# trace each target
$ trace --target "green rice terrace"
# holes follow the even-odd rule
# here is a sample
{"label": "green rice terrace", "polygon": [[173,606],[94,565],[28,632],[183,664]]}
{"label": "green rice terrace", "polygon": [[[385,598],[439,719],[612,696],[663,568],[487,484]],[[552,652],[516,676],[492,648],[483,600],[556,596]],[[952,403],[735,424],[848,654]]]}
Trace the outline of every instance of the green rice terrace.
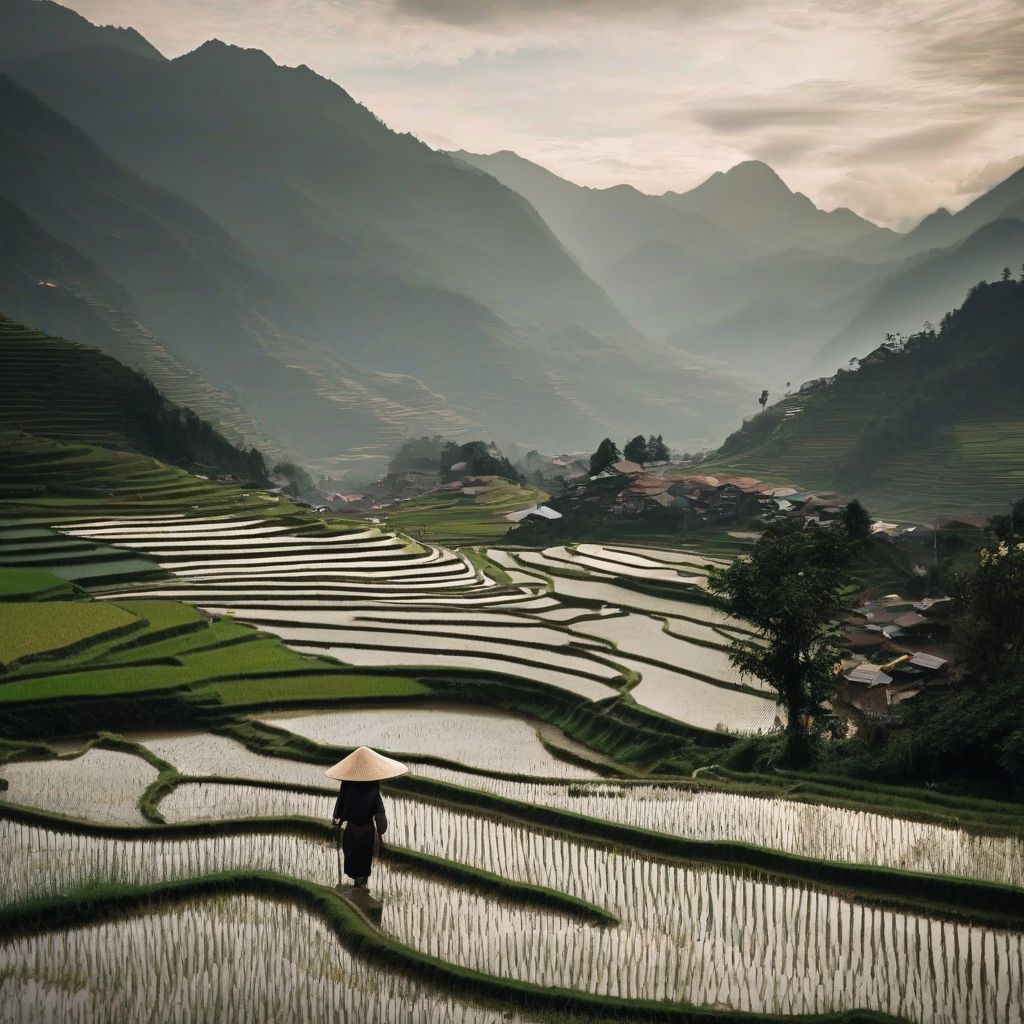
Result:
{"label": "green rice terrace", "polygon": [[[723,752],[747,735],[775,729],[778,710],[770,688],[736,673],[725,646],[746,627],[721,611],[706,591],[708,570],[743,550],[723,536],[707,547],[584,543],[541,550],[501,547],[497,533],[466,531],[477,546],[448,549],[377,526],[321,519],[277,496],[203,480],[143,456],[11,433],[0,450],[0,968],[4,991],[0,1021],[160,1020],[493,1022],[600,1021],[1010,1022],[1024,1014],[1024,810],[1018,805],[789,771],[760,776],[716,767]],[[378,922],[337,881],[330,815],[336,788],[322,771],[361,744],[408,762],[412,773],[382,784],[392,825],[369,884],[383,908]]]}

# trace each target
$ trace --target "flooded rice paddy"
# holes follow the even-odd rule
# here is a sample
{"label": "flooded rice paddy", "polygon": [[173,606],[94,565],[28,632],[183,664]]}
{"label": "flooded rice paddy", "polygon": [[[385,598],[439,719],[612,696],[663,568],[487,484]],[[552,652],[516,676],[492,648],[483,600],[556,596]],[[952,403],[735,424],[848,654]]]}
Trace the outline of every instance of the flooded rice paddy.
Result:
{"label": "flooded rice paddy", "polygon": [[[347,746],[367,745],[381,750],[432,755],[484,770],[554,778],[576,779],[595,778],[594,773],[555,756],[545,747],[538,736],[537,725],[519,716],[479,709],[453,709],[450,705],[431,708],[357,709],[313,713],[282,713],[260,716],[259,720],[320,743]],[[585,748],[577,748],[563,737],[560,744],[585,753]]]}
{"label": "flooded rice paddy", "polygon": [[[1024,934],[879,907],[814,886],[716,866],[659,859],[634,848],[604,846],[525,824],[534,805],[673,836],[742,842],[825,860],[1024,885],[1021,840],[785,799],[744,796],[690,786],[610,781],[553,753],[544,742],[587,753],[521,716],[448,706],[259,715],[259,720],[324,745],[371,745],[406,757],[414,774],[526,804],[515,820],[462,810],[456,798],[415,799],[384,788],[390,822],[387,843],[440,859],[439,870],[414,870],[386,857],[374,866],[370,888],[383,901],[382,932],[398,942],[455,964],[507,978],[598,994],[788,1015],[870,1007],[925,1024],[1005,1024],[1024,1015]],[[776,704],[733,670],[723,648],[740,624],[705,602],[706,570],[722,560],[687,551],[597,544],[489,553],[511,578],[499,584],[458,553],[409,543],[380,529],[306,535],[264,520],[159,518],[100,521],[63,528],[76,536],[134,548],[172,572],[171,580],[128,591],[135,596],[179,597],[277,633],[294,648],[360,666],[413,665],[500,671],[509,685],[556,687],[587,701],[621,697],[691,725],[740,733],[772,729]],[[0,941],[0,1024],[9,1021],[153,1020],[495,1022],[521,1019],[427,988],[351,955],[319,919],[275,900],[240,895],[159,907],[101,924]],[[57,894],[104,882],[143,884],[232,870],[263,871],[333,886],[339,870],[333,845],[274,824],[272,833],[89,836],[0,818],[0,903]],[[217,776],[323,789],[315,794],[235,782],[184,782],[162,797],[159,809],[170,823],[274,816],[330,820],[334,788],[319,765],[257,755],[227,736],[150,731],[130,737],[189,776]],[[141,825],[138,799],[157,771],[132,754],[93,749],[79,759],[2,765],[3,800],[116,825]],[[610,925],[522,901],[516,883],[544,886],[595,904],[619,919]],[[470,885],[457,865],[488,871],[508,883],[505,889]],[[669,591],[655,595],[636,589],[646,579]]]}
{"label": "flooded rice paddy", "polygon": [[144,791],[157,777],[157,770],[141,758],[131,754],[101,749],[90,749],[84,755],[53,760],[16,762],[0,765],[0,777],[9,782],[8,790],[0,792],[0,800],[33,806],[57,813],[117,824],[141,824],[146,822],[138,808],[138,801]]}
{"label": "flooded rice paddy", "polygon": [[400,1024],[528,1024],[527,1018],[461,1000],[350,954],[323,921],[290,904],[253,896],[243,895],[190,901],[84,927],[20,938],[0,947],[0,975],[4,980],[4,998],[0,1003],[0,1023],[5,1024],[192,1024],[201,1021],[258,1024],[385,1021]]}
{"label": "flooded rice paddy", "polygon": [[[620,926],[588,926],[549,914],[529,915],[540,926],[500,928],[488,900],[458,904],[466,914],[457,927],[439,931],[435,922],[447,912],[446,886],[407,886],[394,914],[386,908],[382,926],[407,942],[456,962],[546,985],[566,985],[602,994],[728,1005],[736,1009],[803,1014],[847,1006],[871,1007],[925,1021],[1003,1021],[1021,1010],[1023,935],[865,906],[800,884],[780,884],[738,872],[679,865],[593,847],[534,830],[429,804],[390,798],[390,842],[526,882],[548,886],[598,904],[620,917]],[[246,787],[198,784],[178,789],[161,806],[168,818],[180,820],[240,815],[323,815],[326,798]],[[374,882],[385,895],[389,882]]]}
{"label": "flooded rice paddy", "polygon": [[[678,1001],[764,1012],[803,1013],[869,1006],[922,1022],[999,1024],[1018,1019],[1022,1004],[1022,935],[865,905],[807,885],[778,883],[747,872],[680,864],[597,846],[444,806],[391,795],[387,799],[392,844],[583,898],[617,915],[619,925],[601,925],[382,862],[375,865],[371,889],[384,903],[383,930],[397,940],[450,962],[535,983],[615,996]],[[272,722],[326,743],[365,741],[445,756],[482,769],[506,770],[506,761],[490,759],[500,734],[516,747],[523,780],[505,780],[413,763],[414,772],[510,797],[674,834],[743,839],[829,858],[860,860],[1020,882],[1020,850],[1008,840],[969,836],[933,826],[777,800],[576,778],[576,769],[550,756],[527,721],[504,715],[463,716],[448,708],[357,711],[353,724],[342,725],[349,714],[274,716]],[[102,880],[139,884],[234,869],[264,870],[330,885],[336,880],[335,850],[328,842],[286,834],[245,834],[197,838],[97,838],[0,821],[0,844],[11,853],[0,870],[0,902],[11,902]],[[141,997],[131,957],[93,953],[87,987],[70,992],[59,981],[65,963],[73,977],[78,962],[61,935],[43,935],[0,946],[0,960],[18,964],[14,979],[29,1020],[89,1020],[93,999],[109,989],[128,1007]],[[327,821],[334,797],[231,784],[185,783],[161,800],[160,811],[171,821],[293,815]],[[328,787],[321,767],[256,755],[227,737],[182,733],[136,735],[147,747],[188,774],[217,773]],[[217,960],[206,982],[181,1005],[193,1014],[247,983],[230,935],[208,940],[202,927],[189,933],[198,946],[184,950],[157,925],[146,949],[170,940],[178,962]],[[295,999],[319,999],[325,962],[337,978],[350,958],[333,938],[313,952],[295,944],[316,922],[291,910],[276,925],[315,967],[268,961],[279,983],[293,970]],[[327,1005],[335,1012],[375,1012],[382,999],[436,998],[417,988],[398,990],[385,969],[359,993],[339,991]],[[121,947],[111,925],[73,931],[115,951]],[[489,1020],[481,1009],[453,1002],[452,1020]],[[561,784],[529,782],[527,767],[540,777],[565,769]],[[249,948],[259,947],[240,918],[239,929]],[[107,776],[112,788],[131,777],[129,771]],[[267,901],[252,901],[244,912],[262,914]],[[168,971],[166,991],[176,993],[179,982]],[[162,911],[129,921],[163,921]]]}
{"label": "flooded rice paddy", "polygon": [[[715,685],[738,680],[724,654],[687,639],[722,645],[727,639],[728,616],[698,599],[707,560],[696,554],[586,544],[543,551],[490,552],[496,562],[518,574],[511,583],[497,584],[458,553],[409,543],[374,527],[342,534],[292,535],[287,528],[255,520],[196,522],[162,519],[133,522],[126,520],[64,527],[73,536],[130,546],[156,559],[176,577],[165,585],[135,589],[133,595],[187,598],[217,614],[232,614],[276,634],[299,651],[330,656],[348,665],[482,670],[561,689],[588,700],[604,700],[623,680],[623,667],[652,677],[634,691],[632,698],[664,714],[701,727],[749,733],[771,727],[774,718],[757,699]],[[604,632],[583,622],[575,600],[632,609],[625,622]],[[621,652],[666,659],[679,669],[672,676],[616,659],[615,643]],[[652,580],[679,587],[678,597],[660,597],[617,586],[617,582]],[[433,617],[400,614],[411,606],[430,606]],[[678,627],[672,637],[652,615],[669,617]],[[685,681],[687,669],[706,678],[701,686]],[[556,573],[567,568],[586,577],[569,579]]]}

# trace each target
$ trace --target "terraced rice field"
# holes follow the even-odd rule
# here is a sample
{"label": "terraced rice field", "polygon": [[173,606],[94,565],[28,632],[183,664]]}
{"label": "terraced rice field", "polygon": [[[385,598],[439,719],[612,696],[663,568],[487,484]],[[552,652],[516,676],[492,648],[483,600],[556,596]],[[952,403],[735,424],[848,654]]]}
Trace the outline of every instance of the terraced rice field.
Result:
{"label": "terraced rice field", "polygon": [[[213,506],[206,515],[178,510],[62,520],[52,528],[71,544],[100,545],[150,561],[167,577],[97,589],[96,615],[126,616],[124,635],[111,635],[106,621],[47,642],[73,648],[60,658],[38,643],[18,656],[43,658],[2,683],[0,698],[20,707],[47,697],[186,688],[235,723],[225,736],[195,729],[132,731],[118,749],[0,763],[1,911],[31,897],[63,907],[156,884],[174,887],[111,920],[0,937],[0,977],[18,1002],[2,1001],[0,1019],[88,1021],[100,1006],[144,1021],[154,990],[186,1020],[533,1021],[511,988],[492,1006],[473,1003],[452,971],[473,970],[542,1001],[563,987],[575,1020],[596,1012],[571,1000],[592,997],[787,1015],[874,1008],[920,1024],[1002,1024],[1024,1013],[1024,927],[997,914],[1001,902],[1017,907],[1024,887],[1024,839],[1012,827],[988,832],[784,798],[733,794],[692,779],[639,780],[535,718],[431,699],[424,670],[476,670],[525,703],[545,695],[577,710],[620,705],[642,720],[739,733],[773,728],[775,703],[759,683],[733,672],[724,647],[742,626],[708,604],[701,583],[713,558],[695,551],[600,545],[488,553],[513,580],[488,577],[484,560],[386,532]],[[370,882],[384,909],[372,943],[353,954],[328,821],[336,788],[322,774],[339,749],[368,744],[407,761],[412,775],[383,787],[392,826]],[[993,901],[987,914],[981,896],[957,913],[915,894],[908,872],[938,876],[929,896],[954,879],[972,879]],[[880,871],[876,890],[829,885],[830,871]],[[19,523],[8,544],[52,544]],[[608,1003],[605,1016],[642,1020],[638,1008]],[[378,699],[376,706],[324,705],[352,695]],[[421,982],[401,968],[436,957]],[[416,705],[380,706],[389,695],[417,699]],[[308,701],[301,711],[272,711],[274,703]],[[11,606],[60,610],[59,600]],[[60,593],[36,579],[35,593]]]}
{"label": "terraced rice field", "polygon": [[[618,927],[588,926],[536,911],[516,913],[447,885],[408,884],[402,872],[382,871],[376,886],[387,903],[382,926],[404,942],[453,962],[547,986],[558,985],[606,995],[713,1004],[720,1001],[737,1009],[789,1013],[816,1012],[835,1006],[870,1006],[922,1020],[1001,1020],[1000,1013],[1021,1006],[1022,936],[866,907],[803,886],[768,883],[742,873],[677,866],[640,856],[616,853],[433,805],[390,798],[391,842],[522,881],[541,884],[597,903],[621,919]],[[160,805],[169,820],[285,815],[323,816],[329,798],[244,787],[200,784],[179,788]],[[960,955],[968,949],[991,967],[998,958],[1006,971],[987,984],[979,978],[982,969]],[[258,843],[247,855],[264,863]]]}
{"label": "terraced rice field", "polygon": [[[163,597],[193,601],[215,616],[232,616],[275,634],[300,653],[326,656],[351,666],[438,670],[446,668],[500,675],[562,690],[589,701],[604,700],[631,686],[631,699],[696,727],[748,733],[774,727],[775,705],[755,680],[740,680],[723,653],[731,623],[699,595],[707,559],[695,553],[622,550],[593,545],[536,552],[490,552],[496,563],[521,572],[520,582],[498,584],[460,553],[413,543],[376,528],[329,532],[255,518],[163,516],[62,524],[65,535],[139,551],[173,576],[168,581],[123,591],[139,598]],[[616,585],[618,580],[653,579],[678,590],[678,597],[654,596]],[[587,607],[616,599],[630,614],[621,616]],[[570,580],[556,573],[565,567],[584,577]],[[687,563],[672,564],[671,557],[686,557]],[[677,629],[665,630],[667,617]]]}
{"label": "terraced rice field", "polygon": [[123,824],[141,824],[145,821],[137,805],[144,791],[157,777],[157,769],[139,757],[123,752],[101,749],[90,749],[85,754],[56,760],[16,762],[0,766],[0,775],[9,785],[2,798],[17,804],[38,807],[64,815],[85,817],[95,821]]}
{"label": "terraced rice field", "polygon": [[[758,797],[676,785],[616,781],[599,777],[593,770],[564,760],[542,744],[534,722],[507,715],[440,707],[433,709],[351,709],[343,712],[287,713],[259,717],[261,721],[328,746],[354,747],[363,743],[406,760],[414,775],[483,791],[527,805],[541,805],[645,830],[700,840],[748,843],[828,861],[871,864],[895,869],[977,879],[1024,887],[1024,840],[1016,836],[988,835],[931,823],[775,797]],[[141,734],[131,737],[187,775],[231,777],[330,788],[331,784],[314,765],[255,754],[234,740],[205,733]],[[248,789],[243,798],[261,806],[259,813],[277,813],[281,794]],[[300,797],[302,812],[317,816],[317,797]],[[471,770],[418,761],[424,755],[464,765]],[[231,787],[213,786],[208,793],[230,799]],[[561,738],[570,755],[583,753]],[[229,816],[247,812],[232,804]],[[173,796],[164,808],[179,806]],[[500,738],[507,737],[507,754]],[[40,765],[38,779],[46,780]]]}
{"label": "terraced rice field", "polygon": [[[233,1020],[269,1024],[285,1021],[401,1021],[410,1024],[498,1024],[509,1021],[527,1024],[529,1018],[485,1007],[445,994],[347,952],[324,922],[289,904],[260,897],[240,896],[189,900],[183,904],[89,926],[25,937],[0,948],[0,972],[5,978],[5,998],[0,1008],[2,1024],[58,1020],[72,1024],[94,1024],[98,1021],[167,1022],[171,1024]],[[280,936],[289,936],[289,947],[282,947]]]}
{"label": "terraced rice field", "polygon": [[[440,803],[388,792],[389,846],[441,859],[421,868],[388,858],[373,867],[372,890],[383,901],[382,934],[401,946],[485,974],[605,996],[788,1014],[875,1007],[923,1024],[1003,1024],[1024,1010],[1024,933],[874,906],[805,883],[777,881],[752,873],[649,856],[637,849],[609,846]],[[66,1019],[87,1021],[99,1002],[128,1009],[143,1005],[143,977],[181,1005],[182,1021],[218,1011],[229,1020],[270,1020],[282,1009],[282,985],[309,1020],[335,1019],[332,1014],[363,1013],[365,1021],[421,1020],[489,1021],[491,1010],[351,956],[310,912],[274,899],[240,896],[198,899],[64,932],[42,932],[0,943],[0,965],[11,966],[8,989],[23,1007],[48,1007]],[[481,790],[531,806],[541,805],[654,831],[771,845],[809,855],[1022,883],[1022,842],[796,802],[606,780],[551,756],[531,723],[509,715],[483,715],[449,707],[272,716],[272,724],[332,745],[371,742],[391,751],[410,750],[414,774]],[[158,804],[169,825],[166,834],[80,835],[73,825],[23,823],[0,817],[0,843],[9,855],[0,866],[0,903],[72,891],[81,885],[138,886],[242,870],[331,886],[337,869],[330,841],[281,829],[195,836],[176,833],[174,822],[266,817],[327,820],[334,790],[318,765],[258,755],[225,736],[179,732],[134,736],[187,777]],[[136,824],[129,810],[153,770],[132,754],[92,750],[78,759],[4,765],[11,800],[95,819]],[[618,921],[601,925],[557,907],[524,903],[515,887],[525,882],[592,903]],[[242,783],[187,782],[188,775],[210,774],[285,784],[283,790]],[[506,891],[453,874],[462,864],[505,880]],[[505,738],[518,768],[510,779],[492,775],[510,766],[494,749]],[[415,753],[463,763],[471,772],[416,762]],[[180,979],[182,963],[197,965],[187,992]],[[253,958],[265,960],[265,978],[250,977]],[[79,780],[62,773],[78,763]],[[273,929],[273,949],[259,936]]]}

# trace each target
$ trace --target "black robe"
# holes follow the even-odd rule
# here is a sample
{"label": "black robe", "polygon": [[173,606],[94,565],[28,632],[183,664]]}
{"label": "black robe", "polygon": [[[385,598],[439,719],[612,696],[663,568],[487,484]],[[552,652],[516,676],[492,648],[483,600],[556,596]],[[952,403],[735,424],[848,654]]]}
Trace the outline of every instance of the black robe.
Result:
{"label": "black robe", "polygon": [[342,844],[345,874],[354,879],[366,879],[370,873],[378,834],[383,836],[388,826],[384,807],[377,782],[342,782],[333,817],[345,823]]}

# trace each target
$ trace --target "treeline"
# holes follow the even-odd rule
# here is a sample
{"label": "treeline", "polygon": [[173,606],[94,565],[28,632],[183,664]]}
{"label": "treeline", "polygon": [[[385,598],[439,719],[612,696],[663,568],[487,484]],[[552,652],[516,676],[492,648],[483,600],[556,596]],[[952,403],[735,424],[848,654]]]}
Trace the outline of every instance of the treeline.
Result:
{"label": "treeline", "polygon": [[620,460],[625,460],[642,465],[655,462],[664,462],[670,460],[670,452],[661,435],[651,435],[646,438],[642,435],[637,435],[625,442],[621,450],[611,438],[604,438],[590,458],[590,475],[596,475]]}
{"label": "treeline", "polygon": [[388,474],[410,473],[437,474],[444,482],[464,476],[497,476],[515,482],[522,482],[522,475],[502,453],[494,443],[481,440],[474,440],[460,444],[446,439],[439,435],[408,439],[397,449],[388,466]]}
{"label": "treeline", "polygon": [[217,475],[228,475],[263,485],[269,482],[267,467],[264,457],[258,449],[238,447],[229,442],[214,426],[191,410],[171,403],[147,380],[143,379],[144,391],[148,399],[148,413],[150,454],[166,462],[188,468],[213,470]]}

